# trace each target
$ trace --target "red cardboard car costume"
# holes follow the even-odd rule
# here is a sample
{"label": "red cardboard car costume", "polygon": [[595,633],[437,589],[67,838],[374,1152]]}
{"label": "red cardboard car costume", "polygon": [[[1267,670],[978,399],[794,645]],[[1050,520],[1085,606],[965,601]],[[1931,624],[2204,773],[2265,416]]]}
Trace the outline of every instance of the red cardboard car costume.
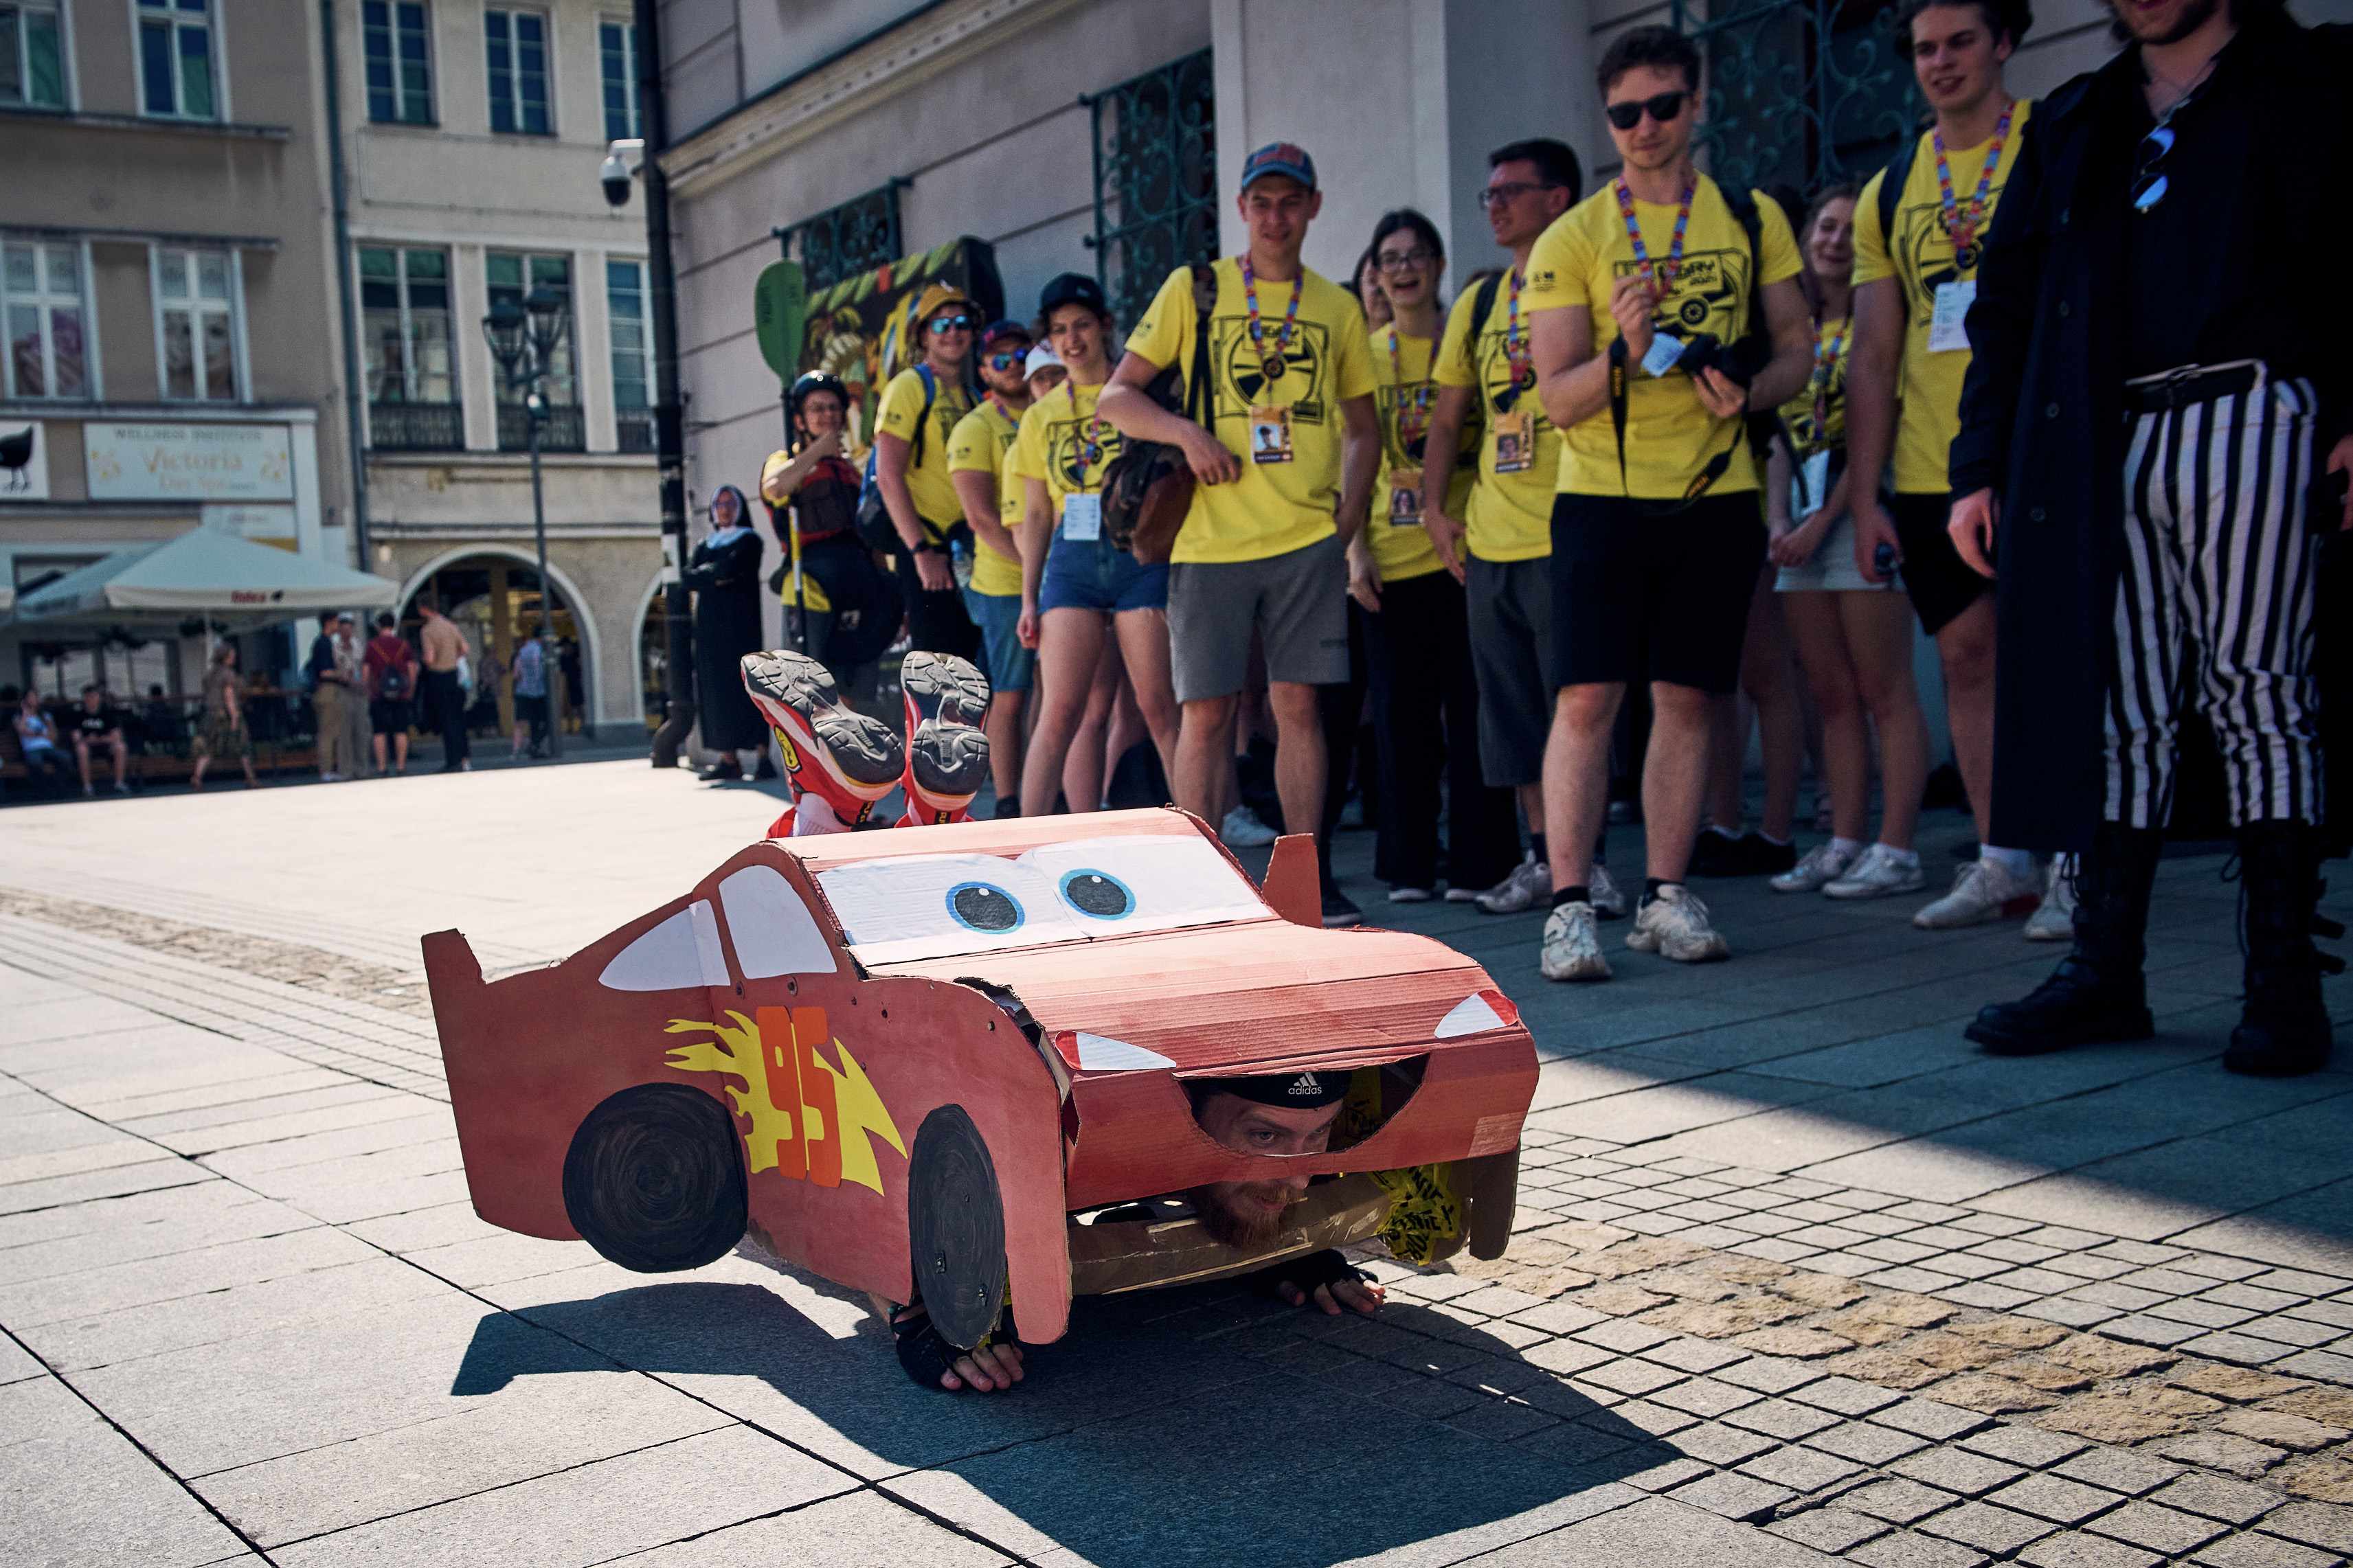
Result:
{"label": "red cardboard car costume", "polygon": [[[427,935],[424,952],[470,1190],[485,1220],[531,1236],[589,1241],[605,1258],[642,1272],[700,1268],[749,1236],[772,1253],[828,1279],[902,1303],[921,1295],[944,1335],[958,1345],[978,1344],[1010,1293],[1024,1342],[1060,1338],[1071,1298],[1231,1274],[1380,1232],[1399,1194],[1420,1214],[1419,1255],[1499,1255],[1509,1232],[1521,1127],[1537,1075],[1531,1037],[1482,968],[1438,942],[1396,931],[1321,930],[1312,839],[1283,839],[1261,890],[1197,818],[1169,808],[755,842],[681,897],[556,964],[489,984],[460,933]],[[1192,1118],[1185,1080],[1351,1068],[1351,1146],[1290,1158],[1247,1154],[1214,1143]],[[1350,1175],[1311,1187],[1275,1243],[1248,1250],[1214,1242],[1187,1219],[1083,1224],[1087,1213],[1222,1181],[1263,1181],[1301,1171]]]}

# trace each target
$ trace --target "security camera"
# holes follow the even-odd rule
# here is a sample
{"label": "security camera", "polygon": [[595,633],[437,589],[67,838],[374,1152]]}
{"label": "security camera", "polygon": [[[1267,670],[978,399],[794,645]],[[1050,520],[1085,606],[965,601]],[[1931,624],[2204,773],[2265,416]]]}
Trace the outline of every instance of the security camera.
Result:
{"label": "security camera", "polygon": [[600,179],[605,195],[609,205],[617,208],[626,205],[629,198],[632,174],[642,163],[645,144],[641,139],[615,140],[608,144],[608,154],[600,167]]}

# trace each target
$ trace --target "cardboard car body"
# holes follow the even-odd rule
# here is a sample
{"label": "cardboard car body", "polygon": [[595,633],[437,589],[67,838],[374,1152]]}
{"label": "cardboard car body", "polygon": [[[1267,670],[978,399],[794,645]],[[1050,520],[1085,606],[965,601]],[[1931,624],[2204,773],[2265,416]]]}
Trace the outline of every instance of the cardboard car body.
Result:
{"label": "cardboard car body", "polygon": [[[743,1237],[818,1276],[902,1303],[919,1290],[951,1339],[972,1344],[1008,1289],[1023,1341],[1060,1338],[1071,1296],[1210,1277],[1372,1234],[1388,1201],[1366,1173],[1451,1163],[1471,1214],[1455,1243],[1494,1257],[1508,1235],[1518,1141],[1537,1074],[1531,1037],[1482,967],[1438,942],[1403,932],[1320,928],[1312,839],[1284,839],[1261,888],[1190,815],[1166,808],[754,842],[677,899],[559,963],[489,983],[458,931],[426,936],[425,959],[471,1196],[484,1220],[536,1237],[591,1240],[604,1255],[640,1269],[697,1267]],[[1409,1093],[1361,1142],[1322,1155],[1240,1153],[1211,1141],[1192,1115],[1187,1079],[1382,1068]],[[1302,1171],[1317,1177],[1276,1242],[1244,1252],[1181,1217],[1081,1226],[1075,1215],[1226,1181],[1262,1181]]]}

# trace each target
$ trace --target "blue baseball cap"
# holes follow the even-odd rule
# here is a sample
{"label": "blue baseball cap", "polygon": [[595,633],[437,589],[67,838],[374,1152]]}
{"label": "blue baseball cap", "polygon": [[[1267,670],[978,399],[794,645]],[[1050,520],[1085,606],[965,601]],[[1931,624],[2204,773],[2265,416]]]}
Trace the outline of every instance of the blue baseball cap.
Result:
{"label": "blue baseball cap", "polygon": [[1304,150],[1293,143],[1275,142],[1254,151],[1246,159],[1242,167],[1240,188],[1245,190],[1259,178],[1271,174],[1280,174],[1294,179],[1310,191],[1318,188],[1313,159]]}
{"label": "blue baseball cap", "polygon": [[1029,330],[1023,323],[1008,319],[1002,319],[987,326],[979,340],[979,347],[987,349],[1004,337],[1018,337],[1026,342],[1031,340]]}

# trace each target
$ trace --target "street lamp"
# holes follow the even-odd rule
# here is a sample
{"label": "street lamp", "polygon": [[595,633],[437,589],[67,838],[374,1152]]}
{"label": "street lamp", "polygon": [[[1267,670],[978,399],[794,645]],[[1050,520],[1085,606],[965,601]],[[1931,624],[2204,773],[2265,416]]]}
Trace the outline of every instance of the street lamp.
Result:
{"label": "street lamp", "polygon": [[565,705],[560,662],[548,659],[548,645],[552,637],[552,590],[548,565],[541,460],[543,428],[548,417],[544,389],[554,351],[568,336],[568,309],[563,297],[540,282],[518,304],[512,297],[501,299],[482,322],[485,337],[509,389],[522,392],[527,420],[541,605],[539,631],[550,709],[549,755],[561,757]]}

